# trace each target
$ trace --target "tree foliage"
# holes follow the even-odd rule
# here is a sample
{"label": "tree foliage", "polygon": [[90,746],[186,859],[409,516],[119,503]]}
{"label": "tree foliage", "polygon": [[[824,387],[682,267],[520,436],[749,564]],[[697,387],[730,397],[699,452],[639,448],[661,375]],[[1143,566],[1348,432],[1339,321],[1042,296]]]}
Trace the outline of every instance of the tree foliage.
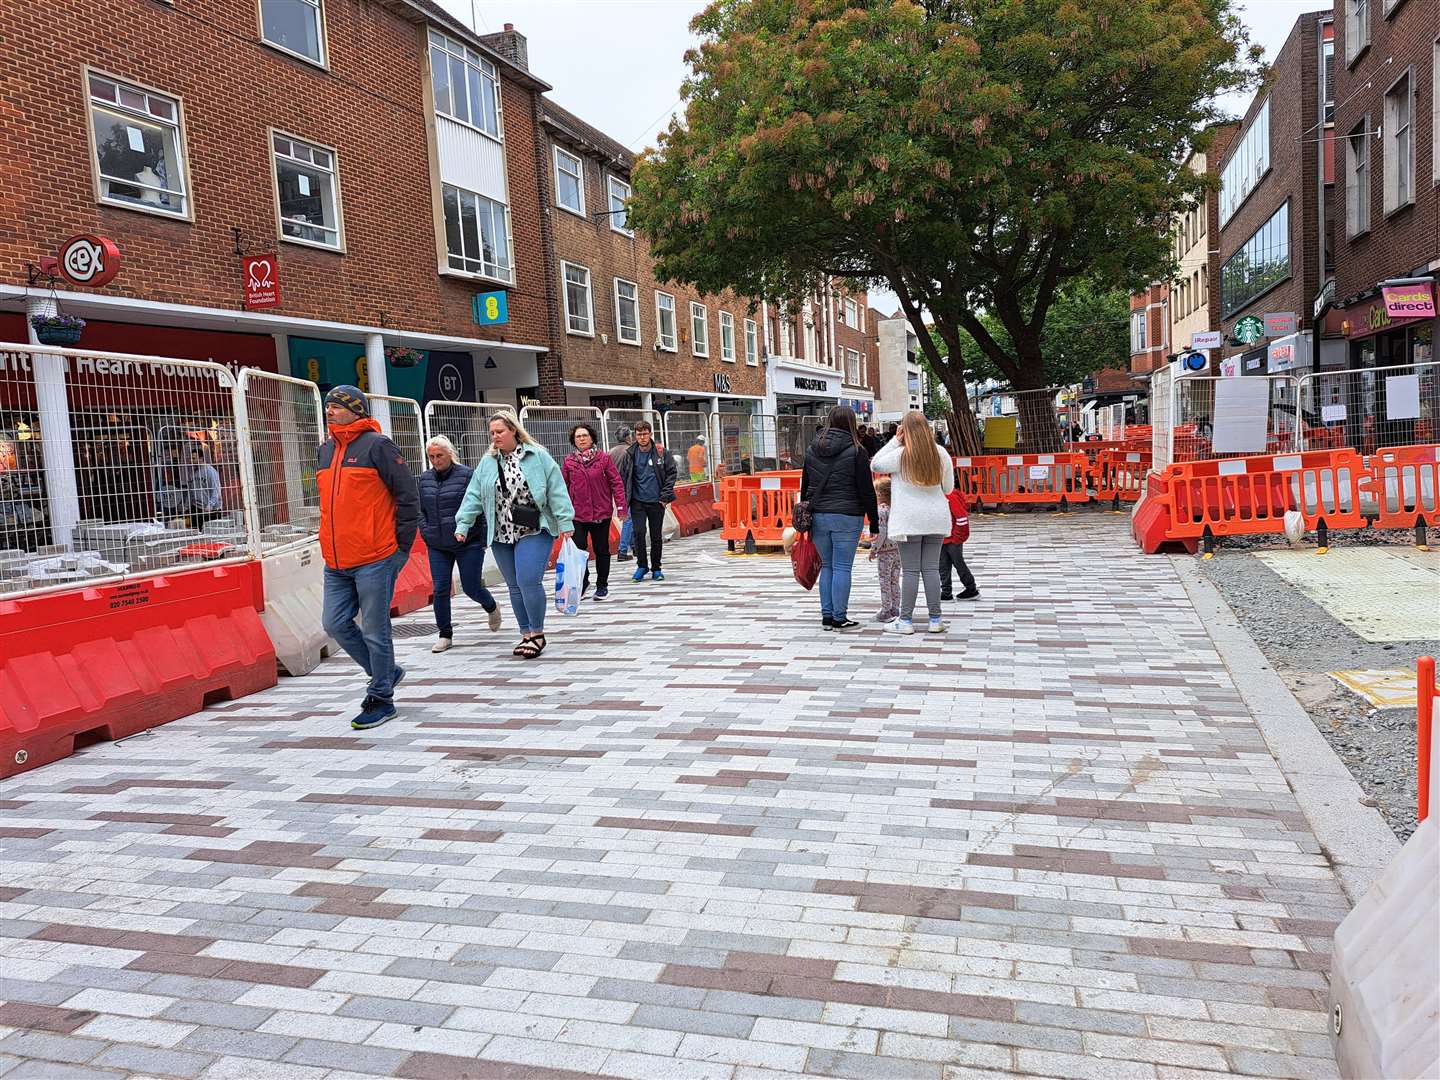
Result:
{"label": "tree foliage", "polygon": [[1124,290],[1172,272],[1167,220],[1196,200],[1205,182],[1182,164],[1217,115],[1214,96],[1247,83],[1254,59],[1230,0],[715,0],[692,24],[703,43],[687,55],[686,109],[635,168],[630,221],[648,237],[660,277],[775,300],[801,297],[825,274],[893,289],[931,365],[956,401],[963,397],[964,334],[996,372],[1017,388],[1045,386],[1070,364],[1063,335],[1045,332],[1063,297]]}

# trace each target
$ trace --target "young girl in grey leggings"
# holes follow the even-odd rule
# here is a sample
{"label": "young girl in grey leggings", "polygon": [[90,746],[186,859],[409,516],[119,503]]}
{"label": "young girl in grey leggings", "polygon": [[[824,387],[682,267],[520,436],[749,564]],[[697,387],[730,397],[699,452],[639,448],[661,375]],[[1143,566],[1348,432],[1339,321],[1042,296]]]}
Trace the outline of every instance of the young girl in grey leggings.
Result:
{"label": "young girl in grey leggings", "polygon": [[896,437],[877,454],[872,464],[873,472],[891,475],[891,505],[887,532],[899,547],[902,575],[899,617],[884,627],[887,633],[914,634],[913,613],[919,589],[923,581],[929,618],[928,632],[941,633],[948,629],[941,617],[940,556],[943,541],[950,531],[951,517],[947,495],[954,485],[954,466],[948,455],[937,447],[923,414],[912,411],[903,419]]}

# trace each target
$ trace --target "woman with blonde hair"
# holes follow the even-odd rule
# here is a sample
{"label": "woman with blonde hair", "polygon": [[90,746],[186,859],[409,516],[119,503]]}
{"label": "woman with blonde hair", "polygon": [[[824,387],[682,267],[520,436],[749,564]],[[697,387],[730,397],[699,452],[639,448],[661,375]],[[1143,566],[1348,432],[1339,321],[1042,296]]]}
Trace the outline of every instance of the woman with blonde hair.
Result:
{"label": "woman with blonde hair", "polygon": [[920,584],[923,580],[929,617],[928,632],[941,633],[948,628],[941,618],[940,560],[942,543],[951,531],[951,514],[947,496],[954,486],[953,461],[938,448],[923,413],[913,411],[906,413],[893,440],[880,450],[871,466],[875,473],[891,475],[891,505],[887,533],[899,548],[902,571],[900,615],[883,628],[889,633],[914,634],[913,612]]}
{"label": "woman with blonde hair", "polygon": [[507,410],[494,414],[489,423],[492,445],[475,469],[456,517],[455,538],[463,542],[482,511],[493,551],[509,591],[512,609],[523,637],[512,654],[528,660],[540,656],[546,645],[544,626],[547,603],[544,577],[555,539],[568,539],[573,531],[574,511],[560,467],[546,450],[530,436],[514,413]]}
{"label": "woman with blonde hair", "polygon": [[433,586],[433,610],[439,636],[431,652],[440,653],[448,650],[454,642],[450,603],[455,569],[458,564],[463,592],[488,612],[490,631],[499,631],[502,621],[496,599],[483,584],[484,554],[488,535],[483,527],[470,533],[464,542],[456,538],[456,522],[473,470],[460,462],[454,446],[446,436],[434,436],[426,443],[426,453],[430,466],[419,478],[420,518],[419,530],[428,550]]}

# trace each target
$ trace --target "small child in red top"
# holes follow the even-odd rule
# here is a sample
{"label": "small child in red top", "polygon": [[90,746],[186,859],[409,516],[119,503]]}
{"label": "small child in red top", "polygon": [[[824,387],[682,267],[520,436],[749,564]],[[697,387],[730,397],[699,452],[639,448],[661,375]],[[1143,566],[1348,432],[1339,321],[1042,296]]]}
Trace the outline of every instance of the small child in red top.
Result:
{"label": "small child in red top", "polygon": [[[942,600],[972,600],[980,596],[975,580],[964,559],[963,545],[970,535],[968,508],[965,498],[958,490],[952,490],[947,496],[951,509],[952,526],[949,536],[943,541],[940,562]],[[964,590],[956,597],[952,595],[952,567],[957,571]]]}

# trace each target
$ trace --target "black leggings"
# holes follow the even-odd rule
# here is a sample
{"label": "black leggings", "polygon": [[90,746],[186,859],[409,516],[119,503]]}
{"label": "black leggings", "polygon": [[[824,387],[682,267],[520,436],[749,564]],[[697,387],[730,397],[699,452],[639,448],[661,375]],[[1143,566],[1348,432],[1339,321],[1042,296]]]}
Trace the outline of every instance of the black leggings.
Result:
{"label": "black leggings", "polygon": [[963,543],[944,543],[941,550],[940,569],[942,595],[949,596],[952,592],[952,566],[958,573],[961,585],[965,591],[975,591],[976,582],[964,559],[963,552]]}
{"label": "black leggings", "polygon": [[[610,551],[610,521],[596,522],[583,522],[578,520],[573,523],[575,544],[583,550],[589,545],[593,547],[592,562],[596,572],[596,588],[602,590],[607,590],[611,556]],[[590,580],[590,563],[587,564],[582,590],[587,588]]]}
{"label": "black leggings", "polygon": [[657,571],[661,569],[665,504],[658,502],[633,502],[629,507],[634,522],[633,540],[638,569]]}

